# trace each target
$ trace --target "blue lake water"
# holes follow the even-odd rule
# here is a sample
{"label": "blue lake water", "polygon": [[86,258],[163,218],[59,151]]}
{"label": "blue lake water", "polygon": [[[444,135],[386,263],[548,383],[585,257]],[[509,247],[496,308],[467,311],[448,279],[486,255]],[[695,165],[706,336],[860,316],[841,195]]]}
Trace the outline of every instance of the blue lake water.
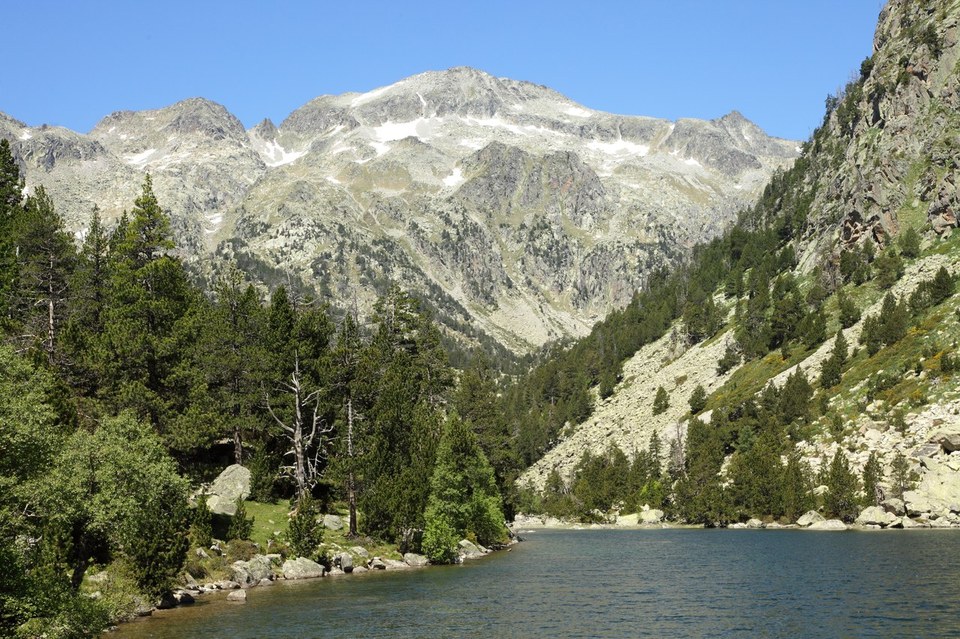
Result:
{"label": "blue lake water", "polygon": [[250,590],[246,604],[229,603],[220,595],[205,597],[194,606],[156,613],[152,618],[124,625],[110,638],[192,638],[521,637],[525,638],[608,637],[960,637],[960,532],[944,531],[822,532],[797,531],[674,530],[537,531],[524,535],[526,542],[468,565],[284,583]]}

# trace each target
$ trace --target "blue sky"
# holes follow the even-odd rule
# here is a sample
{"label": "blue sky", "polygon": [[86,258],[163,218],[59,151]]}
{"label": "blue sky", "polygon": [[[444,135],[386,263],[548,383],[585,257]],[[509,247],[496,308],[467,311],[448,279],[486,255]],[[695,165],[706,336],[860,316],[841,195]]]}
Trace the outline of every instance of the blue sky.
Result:
{"label": "blue sky", "polygon": [[714,118],[736,109],[774,135],[804,140],[822,118],[824,98],[846,82],[872,48],[872,36],[882,3],[878,0],[740,0],[602,1],[373,2],[366,0],[323,2],[113,1],[0,0],[6,25],[3,37],[6,64],[0,84],[0,110],[33,126],[48,122],[86,132],[102,117],[116,110],[155,108],[198,95],[223,103],[249,127],[267,116],[279,124],[292,110],[320,94],[370,90],[422,71],[468,65],[497,75],[544,84],[591,108],[618,113],[670,118]]}

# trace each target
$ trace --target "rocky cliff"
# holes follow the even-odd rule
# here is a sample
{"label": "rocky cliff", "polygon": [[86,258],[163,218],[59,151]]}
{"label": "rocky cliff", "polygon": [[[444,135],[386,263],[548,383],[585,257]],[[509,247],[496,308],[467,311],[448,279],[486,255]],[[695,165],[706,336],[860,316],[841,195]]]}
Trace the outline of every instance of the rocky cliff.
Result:
{"label": "rocky cliff", "polygon": [[491,76],[470,68],[424,73],[367,93],[317,97],[277,125],[267,120],[248,130],[221,105],[195,98],[153,111],[112,113],[86,135],[54,127],[31,127],[0,114],[0,135],[10,140],[31,186],[45,184],[73,230],[81,230],[95,204],[109,220],[131,205],[145,172],[151,172],[160,200],[169,211],[184,255],[205,276],[231,260],[267,285],[299,279],[334,302],[367,305],[394,280],[426,297],[444,322],[462,334],[487,334],[514,351],[524,351],[553,339],[584,334],[596,319],[626,302],[652,269],[672,262],[689,247],[726,229],[741,207],[751,202],[775,169],[788,166],[798,154],[796,143],[772,138],[735,112],[713,121],[665,120],[608,114],[586,108],[545,87]]}

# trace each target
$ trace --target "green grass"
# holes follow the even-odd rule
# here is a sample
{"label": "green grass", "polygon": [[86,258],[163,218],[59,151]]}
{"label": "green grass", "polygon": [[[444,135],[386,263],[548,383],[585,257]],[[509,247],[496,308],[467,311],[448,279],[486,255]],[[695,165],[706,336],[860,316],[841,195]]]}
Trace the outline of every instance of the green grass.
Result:
{"label": "green grass", "polygon": [[770,380],[783,371],[799,363],[809,355],[810,351],[803,350],[798,346],[794,346],[789,358],[784,360],[779,349],[767,354],[762,358],[749,361],[735,371],[728,381],[720,388],[710,395],[707,401],[707,410],[711,410],[719,406],[733,406],[741,403],[763,389]]}
{"label": "green grass", "polygon": [[274,533],[278,531],[284,535],[288,528],[288,514],[290,510],[289,504],[285,499],[273,504],[250,501],[245,501],[247,516],[255,518],[251,535],[251,540],[259,544],[262,549],[266,548],[268,540],[275,537]]}

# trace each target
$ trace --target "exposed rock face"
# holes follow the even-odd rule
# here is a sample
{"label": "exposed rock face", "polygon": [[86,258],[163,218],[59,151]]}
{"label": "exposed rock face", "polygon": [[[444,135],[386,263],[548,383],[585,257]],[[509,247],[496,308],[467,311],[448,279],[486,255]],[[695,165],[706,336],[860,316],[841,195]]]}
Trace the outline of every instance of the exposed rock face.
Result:
{"label": "exposed rock face", "polygon": [[960,81],[956,69],[960,55],[958,32],[960,10],[955,3],[890,0],[880,13],[871,60],[861,68],[862,84],[850,87],[847,103],[842,103],[829,116],[823,138],[810,145],[826,152],[832,161],[818,169],[819,188],[813,191],[812,211],[816,212],[817,222],[811,228],[806,263],[810,266],[832,249],[837,234],[846,246],[871,238],[884,244],[906,226],[919,227],[928,221],[938,233],[946,233],[956,227],[960,193],[957,189],[960,164]]}
{"label": "exposed rock face", "polygon": [[10,139],[31,187],[44,183],[73,231],[82,229],[95,203],[109,220],[133,204],[144,172],[151,172],[160,201],[169,209],[184,256],[204,274],[225,260],[235,260],[255,278],[268,284],[287,282],[287,271],[336,303],[369,305],[390,278],[426,295],[442,322],[471,325],[515,351],[524,351],[558,337],[583,335],[598,317],[627,302],[651,270],[672,261],[691,245],[723,231],[739,208],[751,202],[775,168],[789,165],[797,155],[796,143],[771,138],[735,112],[713,121],[670,121],[613,115],[587,109],[542,86],[492,76],[466,67],[421,74],[367,93],[319,97],[295,111],[278,126],[266,119],[248,132],[223,106],[196,97],[156,111],[113,113],[85,135],[53,127],[33,128],[0,114],[0,136]]}

